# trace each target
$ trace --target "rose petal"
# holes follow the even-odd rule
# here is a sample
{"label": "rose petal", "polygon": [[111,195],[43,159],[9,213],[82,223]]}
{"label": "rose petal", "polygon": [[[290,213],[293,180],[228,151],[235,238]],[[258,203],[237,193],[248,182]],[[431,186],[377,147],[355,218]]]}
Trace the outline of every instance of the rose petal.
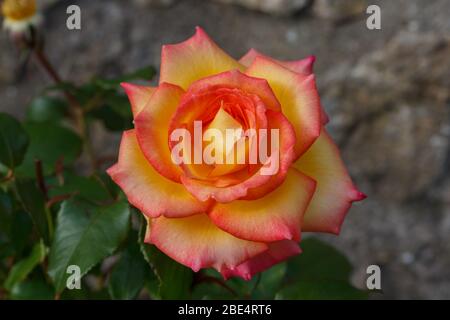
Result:
{"label": "rose petal", "polygon": [[191,83],[195,81],[211,75],[234,69],[238,69],[243,70],[244,67],[218,47],[201,28],[197,26],[195,35],[189,39],[178,44],[168,45],[164,45],[162,49],[160,83],[166,82],[178,85],[184,89],[187,89]]}
{"label": "rose petal", "polygon": [[282,185],[267,195],[259,199],[250,201],[242,200],[237,200],[230,203],[222,204],[218,203],[210,210],[209,215],[214,224],[223,230],[239,238],[253,241],[270,242],[288,239],[300,241],[300,229],[305,211],[314,193],[315,187],[315,181],[294,169],[290,169],[286,178]]}
{"label": "rose petal", "polygon": [[277,111],[281,110],[280,104],[274,94],[266,79],[251,77],[237,70],[232,70],[225,72],[207,77],[208,78],[201,79],[193,83],[188,90],[188,94],[194,94],[203,91],[209,87],[217,86],[233,88],[237,88],[245,93],[256,94],[264,103],[267,108]]}
{"label": "rose petal", "polygon": [[325,111],[323,107],[324,106],[321,106],[320,115],[322,125],[326,126],[325,125],[330,121],[329,118],[328,114]]}
{"label": "rose petal", "polygon": [[217,228],[210,220],[206,214],[201,214],[185,218],[175,219],[170,219],[163,217],[152,220],[150,224],[150,241],[171,258],[184,265],[188,266],[196,272],[203,268],[213,267],[220,272],[223,268],[234,268],[238,265],[264,251],[268,248],[266,244],[239,239]]}
{"label": "rose petal", "polygon": [[268,244],[270,249],[243,263],[234,269],[226,268],[221,272],[225,279],[235,276],[243,278],[245,280],[250,280],[253,275],[266,270],[274,265],[286,260],[291,257],[301,253],[301,250],[295,241],[285,240]]}
{"label": "rose petal", "polygon": [[131,106],[134,118],[138,115],[140,111],[144,108],[151,98],[156,89],[157,88],[131,84],[129,83],[121,83],[121,85],[125,91],[129,99]]}
{"label": "rose petal", "polygon": [[315,56],[312,55],[300,60],[290,61],[285,61],[277,60],[263,54],[252,48],[238,61],[244,66],[248,67],[252,64],[257,57],[262,57],[273,61],[294,72],[299,73],[306,75],[309,75],[313,73],[313,66],[316,59]]}
{"label": "rose petal", "polygon": [[258,56],[247,70],[246,74],[267,79],[277,98],[281,105],[283,113],[294,127],[296,131],[296,136],[297,140],[295,150],[297,157],[304,153],[312,144],[316,140],[320,133],[321,123],[321,110],[319,98],[314,79],[314,75],[305,76],[300,74],[295,73],[276,63],[268,59]]}
{"label": "rose petal", "polygon": [[[220,107],[216,100],[233,96],[247,95],[246,99],[258,99],[263,102],[259,104],[276,111],[281,111],[280,105],[271,88],[266,80],[248,76],[236,70],[232,70],[194,82],[183,97],[172,119],[169,131],[191,124],[194,120],[212,120]],[[216,101],[216,109],[211,108],[211,102]],[[265,110],[265,108],[260,109]]]}
{"label": "rose petal", "polygon": [[182,171],[172,160],[171,153],[169,146],[169,125],[172,116],[178,106],[179,101],[184,92],[180,87],[171,84],[163,83],[157,88],[149,102],[136,118],[134,122],[135,123],[136,133],[140,146],[145,156],[153,167],[163,176],[176,182],[180,181],[180,175]]}
{"label": "rose petal", "polygon": [[121,143],[118,163],[107,170],[112,179],[120,186],[126,195],[130,203],[136,207],[149,217],[156,217],[163,215],[170,217],[182,217],[204,212],[211,204],[207,202],[200,202],[187,192],[183,186],[165,178],[158,173],[154,169],[147,161],[141,151],[134,130],[124,132]]}
{"label": "rose petal", "polygon": [[[169,131],[171,135],[178,129],[184,129],[189,132],[187,136],[191,138],[191,150],[186,151],[189,155],[180,166],[187,176],[203,180],[211,178],[211,173],[214,169],[214,165],[205,163],[202,159],[203,152],[202,147],[206,148],[209,144],[208,142],[200,143],[195,143],[195,139],[203,139],[208,127],[224,130],[225,127],[230,126],[228,129],[235,128],[241,128],[245,121],[245,127],[249,124],[248,119],[242,119],[247,110],[240,110],[240,108],[253,108],[253,100],[240,90],[226,87],[218,88],[214,87],[202,92],[192,92],[189,90],[183,97],[173,117],[169,126]],[[264,119],[260,119],[260,115],[253,117],[259,120],[265,120],[265,107],[257,106],[255,111],[260,110],[259,114],[263,115]],[[179,145],[179,141],[169,141],[169,147],[172,151],[174,147]],[[237,112],[240,117],[239,121],[233,117]],[[217,119],[220,123],[214,124],[217,116],[223,115]],[[207,127],[203,128],[203,124],[209,124]],[[218,124],[222,128],[216,128]],[[231,116],[224,117],[227,114]],[[245,106],[240,105],[241,102]]]}
{"label": "rose petal", "polygon": [[[225,203],[244,197],[250,188],[256,188],[266,183],[270,180],[271,176],[262,174],[260,169],[249,178],[235,185],[224,187],[219,187],[206,181],[201,180],[189,177],[185,175],[181,175],[181,181],[188,191],[198,199],[201,201],[208,201],[209,199],[213,199],[218,202]],[[269,157],[269,162],[275,157]]]}
{"label": "rose petal", "polygon": [[352,202],[364,199],[366,196],[357,190],[353,184],[341,159],[340,154],[338,149],[324,128],[322,133],[313,145],[294,165],[295,168],[316,180],[317,184],[317,189],[305,214],[302,229],[302,231],[325,232],[338,234],[347,212],[351,206]]}
{"label": "rose petal", "polygon": [[[249,67],[254,61],[258,57],[262,57],[273,61],[294,72],[302,74],[307,76],[313,74],[313,67],[316,59],[315,56],[309,56],[303,59],[292,61],[283,61],[274,59],[259,52],[255,49],[250,49],[239,61],[243,66]],[[321,121],[324,126],[329,122],[328,116],[324,110],[323,106],[321,106]]]}
{"label": "rose petal", "polygon": [[269,129],[278,129],[279,131],[280,146],[279,157],[279,169],[277,173],[271,176],[270,180],[266,183],[256,188],[249,189],[246,195],[241,199],[250,200],[259,199],[277,188],[284,180],[287,174],[289,168],[292,164],[295,158],[294,148],[296,143],[295,130],[286,118],[282,113],[269,110],[266,113],[269,120]]}
{"label": "rose petal", "polygon": [[[213,177],[235,172],[245,167],[245,150],[240,153],[236,146],[237,142],[229,147],[226,143],[226,131],[231,129],[236,130],[244,130],[241,124],[222,108],[220,108],[212,122],[207,126],[206,130],[212,129],[213,130],[218,130],[221,134],[223,138],[206,143],[204,143],[204,147],[209,146],[214,148],[215,158],[222,161],[222,163],[216,164],[210,174]],[[234,155],[232,163],[227,164],[226,161],[227,154]],[[240,160],[244,162],[243,164],[238,164],[238,160],[237,157],[241,158]],[[239,153],[239,155],[235,155],[235,153]]]}
{"label": "rose petal", "polygon": [[[270,119],[269,129],[279,129],[280,144],[277,150],[272,150],[272,153],[266,163],[272,162],[278,160],[278,171],[271,175],[266,175],[267,168],[261,167],[253,174],[243,179],[233,185],[217,186],[216,184],[205,181],[186,175],[181,175],[181,182],[185,185],[187,190],[192,193],[195,197],[201,201],[205,201],[209,199],[213,199],[221,203],[227,203],[239,199],[243,199],[247,200],[260,198],[273,190],[282,183],[287,173],[288,168],[291,166],[295,156],[294,151],[295,139],[294,130],[285,117],[279,112],[271,110],[266,110],[267,118]],[[269,151],[271,146],[268,146]]]}

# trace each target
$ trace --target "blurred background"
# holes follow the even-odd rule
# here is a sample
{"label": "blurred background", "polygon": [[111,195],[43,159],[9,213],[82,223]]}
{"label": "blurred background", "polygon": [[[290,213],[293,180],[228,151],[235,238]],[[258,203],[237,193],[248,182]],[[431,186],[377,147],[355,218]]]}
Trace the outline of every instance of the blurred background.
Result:
{"label": "blurred background", "polygon": [[[320,237],[341,249],[355,265],[353,281],[359,287],[365,287],[367,265],[376,264],[381,266],[383,298],[409,299],[414,298],[450,298],[450,0],[398,0],[182,0],[74,0],[70,1],[38,0],[45,14],[46,50],[64,78],[77,82],[87,81],[94,75],[115,76],[149,64],[159,67],[161,44],[181,41],[192,35],[196,25],[201,25],[222,48],[238,59],[251,47],[279,59],[297,59],[312,54],[317,56],[315,68],[322,103],[331,119],[328,127],[341,148],[343,157],[356,183],[369,197],[364,202],[355,204],[348,215],[339,237],[324,235]],[[25,76],[17,78],[18,56],[5,33],[0,33],[0,110],[23,118],[28,103],[51,82],[32,63]],[[115,155],[119,137],[106,132],[99,127],[94,130],[95,148],[102,156]],[[71,4],[80,5],[82,15],[82,30],[70,32],[66,27],[66,7]],[[381,30],[367,30],[365,9],[371,3],[381,7]]]}

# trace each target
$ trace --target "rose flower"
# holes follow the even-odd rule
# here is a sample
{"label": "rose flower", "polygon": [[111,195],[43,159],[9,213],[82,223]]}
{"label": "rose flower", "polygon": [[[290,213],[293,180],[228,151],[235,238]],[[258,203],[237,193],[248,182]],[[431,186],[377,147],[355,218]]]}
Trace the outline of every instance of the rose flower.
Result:
{"label": "rose flower", "polygon": [[[147,87],[124,83],[133,110],[135,129],[124,132],[121,143],[118,162],[107,171],[125,193],[130,203],[144,214],[148,222],[146,242],[153,244],[170,257],[195,271],[212,266],[226,278],[237,276],[245,279],[301,252],[299,244],[302,232],[324,232],[338,234],[346,214],[352,202],[364,199],[365,195],[355,188],[340,157],[338,149],[325,129],[327,117],[322,110],[312,70],[314,57],[289,62],[274,60],[252,49],[238,61],[229,56],[215,44],[201,28],[197,28],[195,35],[182,43],[163,46],[159,87]],[[232,129],[236,134],[233,140],[220,139]]]}

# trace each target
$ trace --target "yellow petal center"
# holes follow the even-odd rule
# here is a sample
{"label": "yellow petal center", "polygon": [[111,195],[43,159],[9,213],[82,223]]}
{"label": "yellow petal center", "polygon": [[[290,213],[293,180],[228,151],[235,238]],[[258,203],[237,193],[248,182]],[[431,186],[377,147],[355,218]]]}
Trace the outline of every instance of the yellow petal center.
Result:
{"label": "yellow petal center", "polygon": [[248,150],[245,143],[243,148],[238,148],[238,142],[242,139],[246,139],[243,137],[237,137],[237,135],[243,134],[243,129],[241,124],[222,108],[220,108],[212,122],[207,126],[206,130],[213,129],[218,130],[223,138],[219,140],[215,140],[209,143],[214,144],[214,148],[217,157],[223,159],[222,164],[216,164],[213,170],[210,174],[210,176],[219,176],[237,171],[245,167],[245,158]]}
{"label": "yellow petal center", "polygon": [[13,20],[18,21],[25,20],[35,15],[36,11],[36,4],[35,0],[4,0],[2,4],[2,15],[7,18]]}

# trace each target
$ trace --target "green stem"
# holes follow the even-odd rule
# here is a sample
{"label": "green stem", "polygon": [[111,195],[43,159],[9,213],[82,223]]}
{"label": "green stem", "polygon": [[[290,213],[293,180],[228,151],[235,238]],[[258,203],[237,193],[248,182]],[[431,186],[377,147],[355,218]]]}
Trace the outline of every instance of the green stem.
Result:
{"label": "green stem", "polygon": [[49,237],[51,239],[53,239],[54,232],[54,228],[53,221],[50,209],[46,205],[45,209],[45,213],[48,227]]}

